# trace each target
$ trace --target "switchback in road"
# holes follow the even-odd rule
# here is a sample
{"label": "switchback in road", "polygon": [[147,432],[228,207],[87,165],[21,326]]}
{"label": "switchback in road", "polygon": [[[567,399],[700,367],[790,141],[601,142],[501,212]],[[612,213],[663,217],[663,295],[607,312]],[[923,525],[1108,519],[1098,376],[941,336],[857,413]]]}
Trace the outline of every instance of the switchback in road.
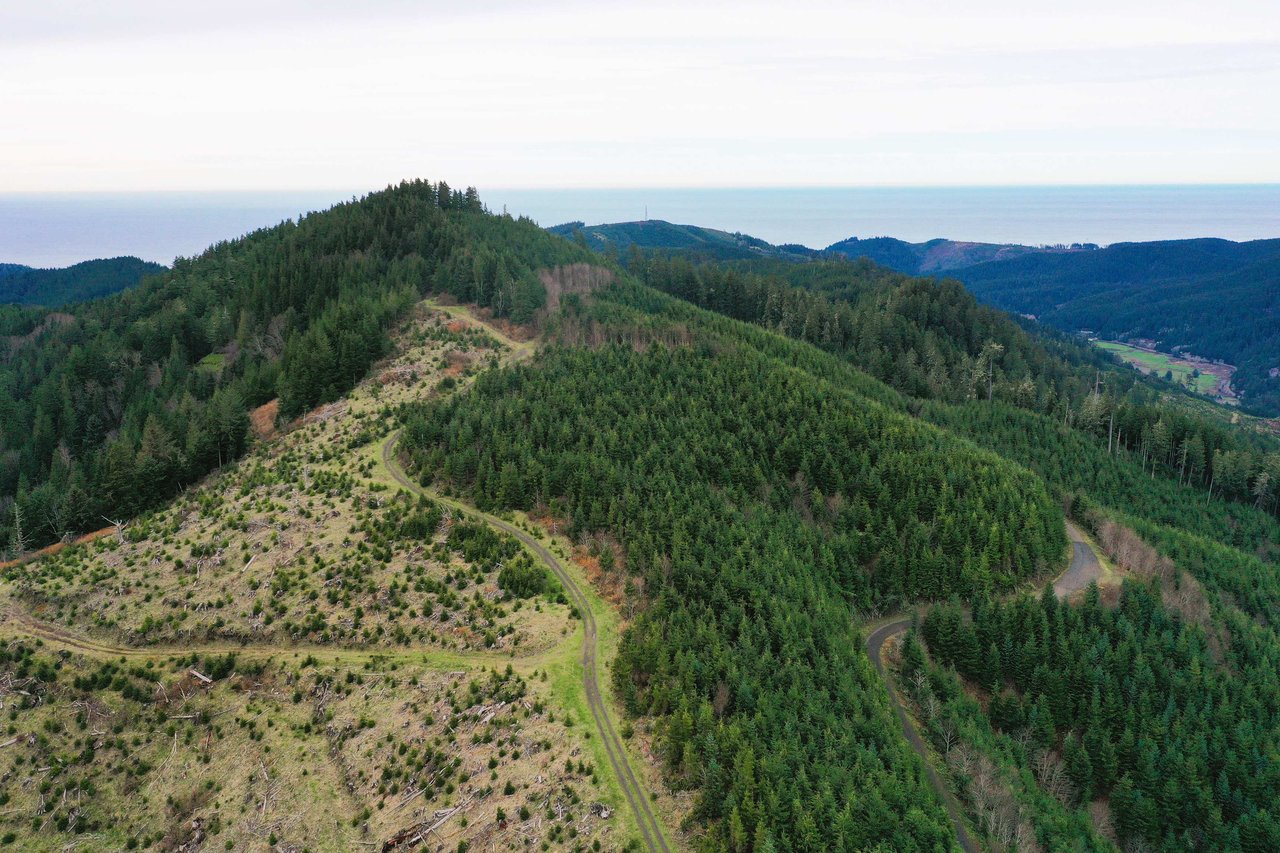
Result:
{"label": "switchback in road", "polygon": [[[882,653],[884,644],[890,639],[908,630],[912,623],[912,616],[897,617],[877,627],[866,638],[867,654],[885,683],[891,703],[899,719],[905,738],[921,758],[930,782],[946,808],[954,827],[958,843],[966,853],[976,853],[980,849],[969,833],[959,804],[933,765],[925,741],[899,697],[885,666]],[[1072,556],[1068,568],[1054,581],[1053,588],[1058,598],[1066,598],[1103,578],[1103,568],[1101,562],[1082,532],[1074,525],[1067,522],[1067,532],[1072,544]]]}

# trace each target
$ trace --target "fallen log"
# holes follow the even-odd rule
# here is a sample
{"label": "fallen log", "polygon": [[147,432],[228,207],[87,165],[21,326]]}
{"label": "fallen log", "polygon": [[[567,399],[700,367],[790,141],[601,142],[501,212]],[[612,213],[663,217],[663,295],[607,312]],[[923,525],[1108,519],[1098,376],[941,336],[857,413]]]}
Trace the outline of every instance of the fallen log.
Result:
{"label": "fallen log", "polygon": [[436,813],[441,816],[435,822],[428,825],[425,821],[402,831],[386,841],[382,847],[382,851],[402,849],[409,849],[419,844],[448,821],[451,817],[470,803],[470,799],[451,809]]}

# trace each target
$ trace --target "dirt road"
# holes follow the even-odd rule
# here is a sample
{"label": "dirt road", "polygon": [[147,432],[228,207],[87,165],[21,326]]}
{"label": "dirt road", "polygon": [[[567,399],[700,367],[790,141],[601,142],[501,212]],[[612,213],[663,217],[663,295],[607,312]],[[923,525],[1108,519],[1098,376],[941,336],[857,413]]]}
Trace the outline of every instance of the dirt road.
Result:
{"label": "dirt road", "polygon": [[969,834],[964,822],[962,810],[949,788],[941,778],[930,759],[927,747],[922,737],[898,696],[890,676],[886,671],[882,655],[882,647],[887,640],[907,630],[911,624],[911,617],[902,617],[882,625],[870,633],[866,641],[867,652],[887,688],[892,705],[908,742],[921,758],[928,779],[937,794],[942,800],[953,825],[959,845],[967,853],[978,853],[979,848]]}
{"label": "dirt road", "polygon": [[[897,617],[875,628],[866,639],[867,654],[885,683],[891,703],[902,727],[905,738],[923,761],[928,779],[945,806],[954,827],[958,843],[966,853],[976,853],[980,849],[968,832],[959,804],[934,767],[924,740],[901,700],[885,667],[882,651],[886,641],[910,629],[912,616]],[[1080,530],[1068,521],[1066,528],[1072,544],[1072,556],[1068,568],[1054,581],[1053,588],[1058,598],[1065,598],[1088,587],[1089,583],[1101,579],[1102,569],[1100,561]]]}
{"label": "dirt road", "polygon": [[537,539],[527,532],[501,519],[426,490],[406,475],[394,455],[399,436],[397,432],[389,437],[383,447],[383,462],[388,472],[404,488],[417,494],[428,494],[432,499],[481,518],[487,523],[517,538],[553,571],[584,620],[582,661],[583,685],[589,708],[606,751],[611,766],[643,837],[646,846],[651,853],[669,853],[670,849],[660,825],[653,812],[646,792],[633,771],[600,689],[597,662],[598,635],[595,616],[588,599],[580,587],[558,558]]}
{"label": "dirt road", "polygon": [[1076,592],[1086,589],[1090,583],[1099,580],[1102,575],[1102,567],[1096,554],[1086,540],[1083,533],[1074,525],[1067,521],[1066,529],[1072,545],[1072,556],[1068,568],[1054,581],[1053,588],[1058,598],[1066,598]]}
{"label": "dirt road", "polygon": [[202,657],[233,654],[242,659],[279,659],[309,655],[319,659],[353,665],[374,661],[394,661],[407,664],[422,664],[439,669],[486,669],[502,664],[510,664],[523,674],[545,666],[559,657],[561,644],[525,653],[515,653],[494,650],[452,651],[429,646],[352,647],[283,642],[241,643],[224,641],[206,642],[187,642],[179,645],[128,646],[115,644],[109,639],[87,636],[65,626],[44,621],[12,604],[0,611],[0,622],[5,632],[41,640],[51,648],[76,652],[92,659],[131,659],[160,661],[194,655]]}

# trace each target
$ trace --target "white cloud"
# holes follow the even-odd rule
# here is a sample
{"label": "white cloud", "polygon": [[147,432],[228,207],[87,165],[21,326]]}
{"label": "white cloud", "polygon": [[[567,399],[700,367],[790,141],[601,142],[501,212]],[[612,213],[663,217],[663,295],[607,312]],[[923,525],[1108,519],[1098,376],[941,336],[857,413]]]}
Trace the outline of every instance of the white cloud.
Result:
{"label": "white cloud", "polygon": [[149,0],[0,2],[0,190],[370,187],[417,174],[491,186],[864,184],[1280,180],[1280,112],[1269,102],[1280,87],[1280,6],[1271,0],[1082,2],[1055,5],[985,0],[961,4],[935,2],[643,4],[489,2],[466,7],[451,3],[232,0],[213,7]]}

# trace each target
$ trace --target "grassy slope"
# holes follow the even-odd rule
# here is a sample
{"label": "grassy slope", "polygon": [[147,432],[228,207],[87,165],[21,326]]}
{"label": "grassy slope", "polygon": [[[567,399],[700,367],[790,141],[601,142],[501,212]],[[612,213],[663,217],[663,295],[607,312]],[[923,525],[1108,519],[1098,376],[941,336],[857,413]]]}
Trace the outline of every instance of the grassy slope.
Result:
{"label": "grassy slope", "polygon": [[1125,362],[1139,367],[1146,372],[1154,373],[1162,377],[1168,372],[1172,373],[1174,381],[1184,385],[1201,394],[1211,394],[1216,386],[1218,378],[1209,373],[1202,373],[1198,376],[1192,376],[1193,365],[1178,357],[1137,348],[1126,344],[1110,341],[1099,341],[1096,346],[1115,354]]}
{"label": "grassy slope", "polygon": [[[229,573],[206,567],[209,584],[232,585],[232,620],[264,635],[238,655],[238,669],[205,690],[189,675],[186,655],[197,653],[196,667],[208,669],[212,654],[235,645],[215,637],[193,643],[184,628],[142,650],[119,647],[132,633],[104,624],[120,596],[89,582],[119,550],[137,555],[135,583],[160,585],[129,617],[185,611],[190,587],[172,566],[191,555],[163,522],[169,509],[139,525],[152,535],[133,542],[74,549],[57,560],[15,568],[3,590],[11,608],[32,603],[32,586],[40,586],[41,612],[71,627],[10,618],[4,631],[11,636],[43,632],[44,657],[62,647],[68,672],[47,688],[34,710],[9,712],[15,734],[44,732],[42,744],[13,746],[0,757],[20,779],[51,750],[74,748],[74,702],[111,703],[132,763],[116,759],[107,743],[96,760],[69,764],[67,774],[80,773],[94,785],[94,800],[71,817],[57,808],[44,811],[19,789],[0,783],[12,799],[0,832],[11,827],[29,849],[61,848],[78,825],[100,846],[118,849],[130,840],[190,839],[196,830],[242,850],[266,844],[273,832],[280,841],[322,850],[339,850],[386,837],[426,815],[474,799],[439,833],[451,846],[462,840],[508,846],[533,826],[518,818],[521,805],[530,805],[531,820],[557,800],[568,809],[565,821],[543,813],[537,837],[556,847],[599,840],[614,848],[636,835],[586,723],[576,657],[581,628],[558,603],[536,602],[505,617],[526,642],[487,650],[478,630],[402,647],[383,637],[345,639],[342,646],[293,641],[254,624],[246,605],[254,593],[236,590],[244,559],[232,560]],[[243,473],[271,469],[289,447],[305,452],[340,449],[356,435],[373,440],[390,426],[379,414],[400,399],[415,398],[470,368],[449,353],[477,352],[476,367],[511,357],[510,349],[491,350],[493,338],[466,331],[465,312],[451,307],[442,321],[424,317],[422,336],[410,328],[405,350],[351,395],[342,412],[266,445],[236,470],[215,478],[198,495],[236,499],[231,517],[247,530],[189,530],[192,542],[223,535],[231,555],[257,519],[280,518],[269,498],[244,481]],[[156,731],[148,701],[113,700],[109,691],[75,689],[68,676],[89,674],[122,652],[132,667],[153,666],[170,693],[185,694],[180,721]],[[433,744],[464,760],[451,785],[398,807],[410,784],[405,778],[382,779],[382,767],[402,768],[408,756]],[[470,680],[485,682],[484,670],[511,665],[528,698],[484,724],[489,688],[466,692]],[[381,469],[359,452],[329,462],[363,481],[359,494],[384,495]],[[616,619],[595,598],[605,650],[611,655],[617,643]],[[614,816],[602,821],[586,809],[593,801],[609,804]],[[326,681],[357,691],[333,699]],[[331,557],[341,541],[329,539],[320,552]],[[251,571],[270,568],[267,548]],[[335,501],[336,522],[347,517],[341,501]],[[382,444],[372,440],[360,445],[373,454]],[[232,727],[204,722],[209,719],[236,721]],[[505,825],[495,818],[500,807],[508,814]],[[257,811],[236,805],[268,803]],[[209,741],[203,754],[189,746]],[[258,720],[255,730],[238,721]],[[172,793],[177,805],[161,802]]]}
{"label": "grassy slope", "polygon": [[[580,654],[583,632],[579,622],[571,635],[554,647],[552,651],[536,658],[542,669],[550,674],[551,691],[559,707],[570,714],[576,725],[583,726],[589,749],[597,766],[607,766],[607,757],[603,745],[589,728],[590,711],[582,688]],[[606,671],[615,656],[618,644],[619,622],[616,612],[607,606],[581,573],[580,567],[568,557],[573,546],[563,537],[553,537],[519,513],[506,515],[504,520],[518,525],[535,537],[562,559],[588,598],[597,618],[600,659]],[[604,774],[602,784],[609,795],[608,801],[620,814],[630,837],[639,837],[633,815],[621,808],[623,797],[618,781],[610,774]],[[383,462],[382,444],[369,450],[368,459],[376,463],[371,473],[374,479],[392,489],[400,487]],[[444,495],[432,491],[433,499],[483,520],[490,516]],[[606,679],[600,686],[612,706],[617,707]]]}

